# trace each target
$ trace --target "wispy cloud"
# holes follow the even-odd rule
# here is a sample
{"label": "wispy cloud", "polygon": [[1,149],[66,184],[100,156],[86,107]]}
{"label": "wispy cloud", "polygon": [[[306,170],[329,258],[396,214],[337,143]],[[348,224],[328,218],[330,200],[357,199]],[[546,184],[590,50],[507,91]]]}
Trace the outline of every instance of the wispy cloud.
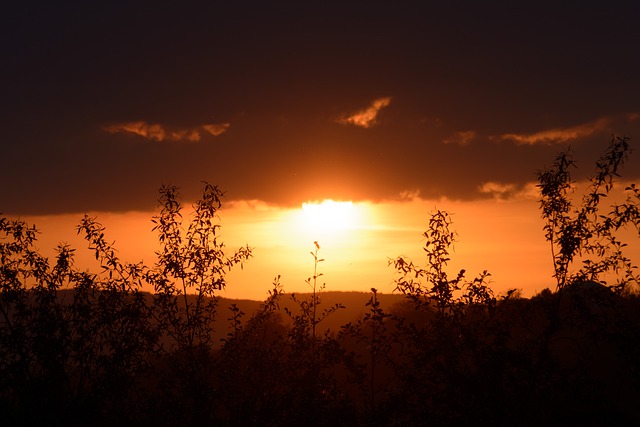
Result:
{"label": "wispy cloud", "polygon": [[154,141],[182,141],[197,142],[201,140],[201,132],[203,131],[214,136],[218,136],[227,131],[230,126],[230,123],[206,124],[199,127],[186,129],[168,129],[164,126],[159,124],[152,124],[142,121],[136,121],[134,122],[127,122],[115,124],[103,127],[103,130],[110,133],[126,133],[138,135],[146,139]]}
{"label": "wispy cloud", "polygon": [[217,124],[208,124],[202,125],[202,128],[207,132],[214,136],[218,136],[222,134],[228,130],[230,126],[230,123],[219,123]]}
{"label": "wispy cloud", "polygon": [[496,198],[501,199],[507,198],[515,193],[516,189],[515,184],[508,184],[490,181],[491,182],[486,182],[479,186],[479,191],[484,194],[489,194]]}
{"label": "wispy cloud", "polygon": [[519,144],[540,144],[561,143],[592,135],[592,134],[606,129],[611,123],[611,119],[607,118],[601,118],[594,121],[572,127],[552,129],[529,134],[516,134],[514,133],[501,135],[493,139],[506,140],[512,140]]}
{"label": "wispy cloud", "polygon": [[381,109],[391,104],[391,97],[382,97],[384,98],[379,98],[373,101],[371,105],[365,109],[341,118],[337,120],[338,123],[345,124],[349,124],[365,128],[369,128],[375,125],[377,117]]}
{"label": "wispy cloud", "polygon": [[480,193],[489,195],[498,200],[515,199],[537,199],[539,196],[539,191],[535,183],[531,182],[521,186],[511,183],[502,183],[493,181],[489,181],[480,185],[478,189]]}
{"label": "wispy cloud", "polygon": [[448,138],[442,141],[445,144],[454,144],[464,146],[468,145],[476,136],[476,131],[465,131],[463,132],[457,132]]}
{"label": "wispy cloud", "polygon": [[138,135],[150,140],[161,141],[166,138],[166,132],[162,126],[158,124],[151,124],[141,121],[129,122],[116,124],[104,127],[103,130],[112,133],[130,133]]}
{"label": "wispy cloud", "polygon": [[420,198],[420,190],[418,189],[410,189],[412,190],[407,190],[401,191],[399,195],[399,199],[402,201],[412,201]]}

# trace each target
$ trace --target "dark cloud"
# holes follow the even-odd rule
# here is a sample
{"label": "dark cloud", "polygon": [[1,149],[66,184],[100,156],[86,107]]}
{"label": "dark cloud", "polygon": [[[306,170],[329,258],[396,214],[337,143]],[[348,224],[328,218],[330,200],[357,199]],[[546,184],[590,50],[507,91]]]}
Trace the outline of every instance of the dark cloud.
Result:
{"label": "dark cloud", "polygon": [[[616,4],[546,5],[540,2],[510,6],[471,2],[453,5],[409,2],[401,6],[383,2],[281,2],[271,5],[242,2],[209,2],[203,6],[189,1],[170,6],[147,2],[108,3],[99,6],[70,3],[12,4],[4,15],[0,42],[6,67],[1,69],[2,151],[0,211],[25,214],[103,210],[121,211],[154,208],[156,189],[165,182],[182,186],[186,198],[195,197],[203,179],[221,186],[229,199],[258,199],[286,205],[325,198],[382,200],[411,196],[456,198],[509,197],[527,189],[537,170],[551,163],[557,151],[572,145],[581,164],[592,164],[614,133],[639,138],[640,57],[634,54],[640,31],[634,20],[640,6]],[[634,156],[625,176],[638,179],[640,168]]]}

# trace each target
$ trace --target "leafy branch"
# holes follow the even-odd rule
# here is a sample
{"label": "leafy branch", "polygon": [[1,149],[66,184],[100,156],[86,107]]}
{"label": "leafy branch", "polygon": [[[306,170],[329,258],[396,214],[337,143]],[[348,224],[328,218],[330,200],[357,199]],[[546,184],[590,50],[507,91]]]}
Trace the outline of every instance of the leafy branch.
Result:
{"label": "leafy branch", "polygon": [[[572,194],[575,190],[575,184],[572,180],[570,170],[576,166],[569,151],[560,153],[556,158],[551,168],[537,172],[541,197],[540,204],[543,218],[546,222],[544,229],[546,238],[550,244],[558,290],[560,290],[573,283],[592,281],[606,283],[604,275],[612,274],[618,279],[612,287],[620,291],[627,289],[634,283],[638,285],[639,277],[635,272],[636,267],[623,251],[627,244],[619,240],[617,232],[621,229],[631,226],[640,231],[640,193],[634,183],[625,188],[626,198],[624,203],[612,205],[607,213],[601,214],[601,202],[613,191],[621,170],[630,152],[629,137],[613,137],[608,148],[596,163],[596,173],[588,179],[589,185],[582,197],[580,205],[575,208]],[[570,268],[576,259],[582,259],[581,267],[572,272]]]}

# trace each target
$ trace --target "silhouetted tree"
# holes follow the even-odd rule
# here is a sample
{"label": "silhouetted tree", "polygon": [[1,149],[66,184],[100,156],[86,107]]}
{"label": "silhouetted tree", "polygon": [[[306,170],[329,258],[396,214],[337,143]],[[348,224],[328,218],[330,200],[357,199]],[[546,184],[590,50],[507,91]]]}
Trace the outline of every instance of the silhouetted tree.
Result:
{"label": "silhouetted tree", "polygon": [[[248,246],[229,255],[219,238],[222,191],[206,183],[187,223],[176,187],[160,188],[160,213],[152,219],[159,238],[158,261],[152,266],[122,262],[102,225],[86,214],[77,227],[100,266],[96,273],[76,268],[73,248],[60,244],[52,264],[36,250],[37,229],[21,221],[0,217],[0,407],[7,425],[61,423],[76,425],[419,425],[557,425],[563,423],[637,425],[640,421],[636,407],[640,397],[640,303],[636,291],[639,277],[616,232],[625,227],[640,229],[640,191],[633,183],[626,188],[626,200],[603,211],[602,202],[612,191],[629,150],[628,138],[615,138],[596,165],[596,172],[580,202],[575,203],[570,171],[574,165],[569,152],[559,154],[552,168],[538,174],[545,234],[551,245],[557,292],[544,291],[527,300],[513,290],[499,300],[493,296],[486,271],[469,280],[464,269],[449,277],[447,269],[455,237],[449,214],[438,210],[430,215],[425,234],[426,265],[422,267],[403,257],[388,261],[397,271],[396,288],[405,298],[389,310],[382,308],[378,291],[374,287],[362,315],[335,331],[319,329],[323,321],[344,307],[339,303],[323,308],[319,244],[314,242],[314,272],[306,281],[312,292],[309,296],[291,295],[292,308],[281,307],[283,292],[278,275],[266,300],[250,312],[238,300],[228,307],[228,334],[218,343],[214,333],[221,321],[219,291],[225,287],[227,272],[252,257]],[[142,292],[152,286],[153,294]]]}
{"label": "silhouetted tree", "polygon": [[[194,203],[192,216],[187,226],[183,228],[180,198],[176,186],[163,186],[160,190],[161,213],[153,218],[154,228],[158,233],[160,248],[157,252],[158,262],[144,273],[145,280],[154,288],[152,312],[164,337],[165,346],[160,349],[168,354],[163,361],[168,362],[163,375],[156,410],[164,415],[163,422],[178,425],[210,422],[215,418],[214,409],[220,397],[216,385],[216,369],[212,343],[218,300],[215,293],[225,288],[227,272],[236,265],[240,265],[251,257],[251,247],[242,247],[230,256],[226,255],[224,243],[218,237],[220,227],[217,216],[223,194],[216,186],[204,183],[202,197]],[[170,413],[164,413],[167,408],[171,409]]]}
{"label": "silhouetted tree", "polygon": [[[624,253],[625,243],[619,240],[616,232],[620,229],[631,226],[640,231],[640,191],[634,183],[626,188],[627,197],[624,203],[612,205],[609,212],[601,213],[601,202],[612,191],[630,150],[628,137],[613,137],[607,150],[596,163],[596,172],[589,180],[589,187],[583,196],[579,206],[575,208],[572,194],[574,187],[570,171],[575,165],[570,152],[562,152],[556,158],[553,167],[538,173],[542,215],[546,222],[544,229],[546,238],[550,243],[558,289],[562,289],[567,285],[574,282],[595,281],[604,282],[606,273],[613,273],[617,282],[612,286],[621,291],[639,283],[639,276],[633,271],[637,268]],[[581,259],[583,265],[572,273],[570,267],[575,259]]]}

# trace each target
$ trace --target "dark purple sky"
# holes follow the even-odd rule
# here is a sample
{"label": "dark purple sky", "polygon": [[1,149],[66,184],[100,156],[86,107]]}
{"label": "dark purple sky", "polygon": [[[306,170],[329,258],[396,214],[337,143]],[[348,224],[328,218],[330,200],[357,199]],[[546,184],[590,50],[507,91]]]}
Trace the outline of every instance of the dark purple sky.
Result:
{"label": "dark purple sky", "polygon": [[[615,132],[640,142],[640,2],[433,2],[309,1],[281,2],[201,1],[178,2],[18,2],[2,9],[0,32],[2,55],[0,98],[1,107],[0,212],[15,214],[42,214],[96,210],[117,211],[155,208],[158,186],[170,183],[181,187],[186,198],[196,196],[204,179],[227,190],[227,199],[257,199],[284,205],[325,198],[360,200],[395,199],[408,190],[427,198],[441,196],[469,200],[493,195],[479,190],[485,182],[521,186],[535,179],[536,171],[551,163],[555,154],[571,145],[578,161],[577,177],[592,171],[593,163]],[[626,179],[640,178],[640,160],[636,154],[624,170]]]}

